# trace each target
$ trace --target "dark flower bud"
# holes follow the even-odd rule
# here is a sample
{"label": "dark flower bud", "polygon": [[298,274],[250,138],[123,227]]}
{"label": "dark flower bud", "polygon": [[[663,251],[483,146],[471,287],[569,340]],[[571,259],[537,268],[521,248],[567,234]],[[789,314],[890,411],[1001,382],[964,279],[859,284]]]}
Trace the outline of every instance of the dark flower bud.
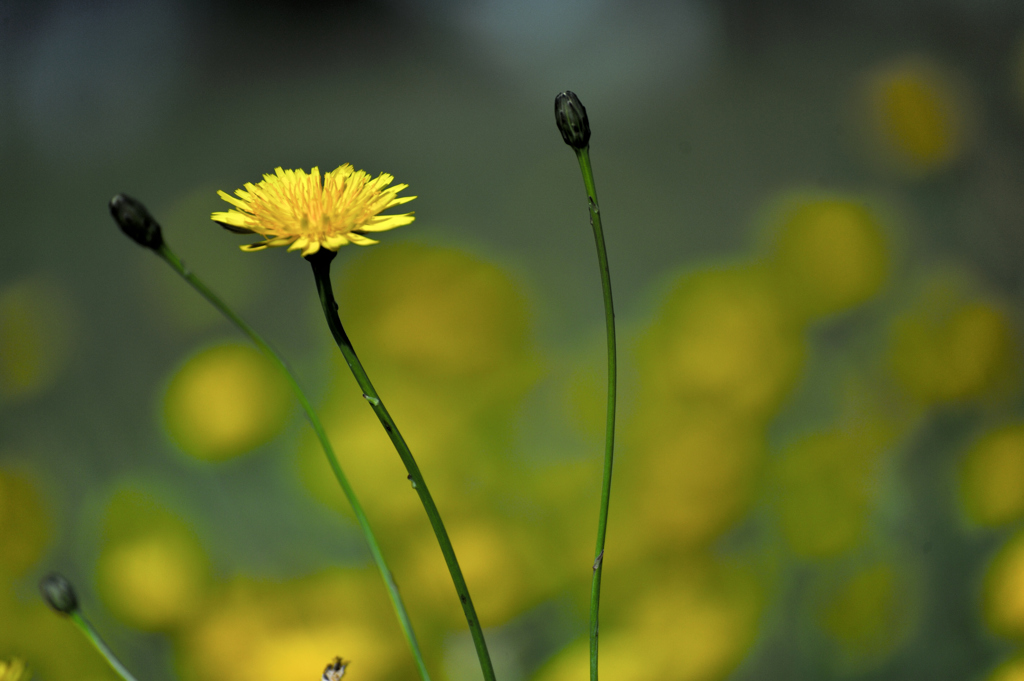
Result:
{"label": "dark flower bud", "polygon": [[109,205],[112,216],[125,234],[142,246],[155,250],[159,249],[163,243],[161,228],[142,203],[124,194],[119,194],[112,198]]}
{"label": "dark flower bud", "polygon": [[574,92],[564,91],[556,96],[555,103],[555,111],[556,123],[566,144],[578,150],[584,149],[588,146],[591,133],[586,110]]}
{"label": "dark flower bud", "polygon": [[47,604],[56,611],[65,614],[71,614],[78,609],[77,597],[71,583],[64,577],[57,573],[51,573],[42,579],[39,586],[42,595]]}

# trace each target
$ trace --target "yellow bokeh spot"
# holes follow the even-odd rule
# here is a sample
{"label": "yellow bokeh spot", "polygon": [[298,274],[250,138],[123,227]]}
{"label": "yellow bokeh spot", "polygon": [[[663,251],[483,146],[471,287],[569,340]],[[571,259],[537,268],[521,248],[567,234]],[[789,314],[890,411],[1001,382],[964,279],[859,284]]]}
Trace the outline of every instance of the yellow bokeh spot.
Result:
{"label": "yellow bokeh spot", "polygon": [[998,525],[1024,517],[1024,424],[1015,424],[997,429],[983,436],[970,450],[963,461],[960,484],[961,496],[967,514],[974,522],[984,525]]}
{"label": "yellow bokeh spot", "polygon": [[631,527],[624,540],[635,550],[644,552],[661,548],[688,549],[707,544],[728,530],[745,512],[752,500],[755,484],[761,472],[764,450],[763,433],[723,412],[689,405],[670,414],[663,409],[648,414],[648,427],[640,427],[630,448],[635,456],[623,462],[630,468],[623,470],[624,522]]}
{"label": "yellow bokeh spot", "polygon": [[910,396],[925,404],[963,400],[980,397],[1007,381],[1014,366],[1014,343],[1009,324],[1004,313],[992,305],[982,302],[958,302],[939,299],[927,302],[923,308],[905,313],[894,321],[891,345],[891,365],[897,381]]}
{"label": "yellow bokeh spot", "polygon": [[961,153],[965,135],[962,106],[952,86],[936,67],[921,59],[909,59],[880,68],[868,79],[868,101],[870,117],[881,145],[893,163],[910,172],[918,173],[945,167]]}
{"label": "yellow bokeh spot", "polygon": [[202,350],[187,361],[171,380],[164,401],[165,422],[172,438],[186,453],[203,460],[224,460],[246,452],[270,440],[282,430],[290,413],[291,395],[288,384],[277,367],[257,350],[246,345],[226,344]]}
{"label": "yellow bokeh spot", "polygon": [[[393,528],[422,520],[423,511],[418,496],[407,479],[407,473],[388,436],[349,375],[319,411],[328,437],[338,458],[368,511]],[[494,461],[492,457],[480,457],[482,448],[477,441],[469,416],[461,405],[442,400],[414,383],[398,383],[391,386],[384,397],[436,498],[448,500],[448,509],[472,507],[474,490],[478,488]],[[311,433],[306,433],[298,460],[301,481],[321,501],[349,515],[351,510],[340,489],[319,442]]]}
{"label": "yellow bokeh spot", "polygon": [[650,584],[638,605],[635,624],[648,649],[648,655],[656,660],[660,657],[665,670],[662,677],[690,681],[723,678],[738,665],[755,639],[761,607],[761,598],[757,581],[748,570],[722,566],[700,566],[692,574],[685,570],[668,581]]}
{"label": "yellow bokeh spot", "polygon": [[68,352],[70,307],[61,291],[51,283],[27,280],[0,289],[0,402],[23,400],[40,394],[53,384],[59,372],[66,363]]}
{"label": "yellow bokeh spot", "polygon": [[[466,581],[471,587],[474,602],[481,625],[486,627],[501,625],[540,601],[544,584],[543,575],[543,558],[537,556],[535,540],[508,523],[477,521],[447,522],[449,534]],[[464,614],[453,588],[449,571],[434,536],[421,536],[395,567],[410,585],[407,593],[412,602],[423,604],[413,609],[431,614],[446,626],[457,627],[464,624]],[[528,531],[534,535],[539,533],[535,527]]]}
{"label": "yellow bokeh spot", "polygon": [[[612,630],[609,634],[602,631],[599,661],[599,677],[621,681],[662,681],[666,678],[644,656],[647,650],[639,638],[626,632]],[[531,681],[588,681],[590,677],[590,661],[589,642],[584,639],[576,642],[561,651],[542,667]]]}
{"label": "yellow bokeh spot", "polygon": [[889,257],[882,228],[876,215],[861,202],[837,197],[808,197],[792,200],[780,213],[772,262],[787,300],[796,312],[807,317],[817,317],[842,311],[862,303],[876,295],[886,281],[889,268]]}
{"label": "yellow bokeh spot", "polygon": [[[599,672],[605,677],[633,681],[711,681],[724,678],[740,663],[755,639],[762,601],[758,584],[748,569],[703,563],[679,566],[668,579],[660,578],[645,584],[641,595],[633,589],[631,611],[623,622],[615,624],[602,620]],[[589,653],[586,639],[568,646],[540,670],[533,681],[585,681],[589,676]]]}
{"label": "yellow bokeh spot", "polygon": [[754,418],[765,418],[771,415],[795,383],[802,365],[805,352],[802,338],[790,319],[769,277],[757,269],[706,270],[683,278],[675,285],[654,325],[643,355],[643,379],[649,390],[691,400]]}
{"label": "yellow bokeh spot", "polygon": [[206,598],[210,582],[209,564],[197,537],[184,520],[161,505],[148,493],[134,489],[123,489],[115,493],[107,507],[104,523],[104,544],[96,568],[99,593],[113,613],[133,627],[149,630],[173,630],[186,624],[198,614]]}
{"label": "yellow bokeh spot", "polygon": [[39,560],[51,537],[51,522],[49,514],[36,487],[27,477],[8,471],[0,471],[0,572],[17,577],[22,575]]}
{"label": "yellow bokeh spot", "polygon": [[899,585],[899,580],[891,565],[879,564],[856,573],[844,583],[825,605],[821,614],[821,622],[824,629],[836,640],[849,662],[862,664],[867,661],[883,659],[894,651],[906,640],[912,621],[910,614],[911,608],[907,601],[907,590]]}
{"label": "yellow bokeh spot", "polygon": [[274,584],[235,579],[198,621],[179,636],[179,663],[196,681],[307,681],[319,678],[326,664],[339,655],[352,662],[349,671],[363,681],[374,681],[414,674],[398,629],[375,571],[336,571],[293,582]]}
{"label": "yellow bokeh spot", "polygon": [[168,630],[187,622],[198,613],[203,603],[209,578],[207,561],[197,545],[186,536],[165,533],[144,537],[109,547],[101,556],[97,566],[97,574],[100,590],[109,608],[133,627],[149,630]]}
{"label": "yellow bokeh spot", "polygon": [[385,249],[368,251],[346,268],[340,285],[341,313],[361,352],[402,368],[406,380],[420,378],[435,381],[471,380],[478,386],[485,384],[498,394],[521,389],[524,380],[529,384],[536,372],[531,366],[530,328],[526,300],[510,276],[497,267],[458,250],[409,245],[398,245]]}
{"label": "yellow bokeh spot", "polygon": [[869,512],[877,492],[878,465],[883,444],[879,429],[869,424],[851,432],[835,431],[813,434],[788,446],[777,462],[777,502],[784,536],[792,552],[801,557],[818,558],[837,555],[856,547],[865,537]]}
{"label": "yellow bokeh spot", "polygon": [[999,553],[990,566],[986,575],[984,593],[985,619],[991,629],[998,634],[1019,639],[1024,638],[1024,533],[1017,533]]}
{"label": "yellow bokeh spot", "polygon": [[1005,662],[995,669],[990,676],[987,677],[987,681],[1024,681],[1024,657],[1017,657]]}
{"label": "yellow bokeh spot", "polygon": [[[555,458],[556,454],[521,473],[512,484],[518,484],[522,498],[530,500],[528,537],[540,556],[543,566],[541,573],[551,583],[564,585],[568,579],[579,585],[570,587],[574,596],[583,599],[589,598],[589,591],[581,582],[591,577],[585,567],[593,560],[595,519],[599,500],[598,496],[601,483],[603,458],[596,451],[594,456],[571,460]],[[612,529],[608,530],[622,542],[623,536]],[[616,550],[623,556],[625,550],[621,542]],[[630,502],[624,500],[621,509]],[[613,513],[613,520],[619,517]]]}

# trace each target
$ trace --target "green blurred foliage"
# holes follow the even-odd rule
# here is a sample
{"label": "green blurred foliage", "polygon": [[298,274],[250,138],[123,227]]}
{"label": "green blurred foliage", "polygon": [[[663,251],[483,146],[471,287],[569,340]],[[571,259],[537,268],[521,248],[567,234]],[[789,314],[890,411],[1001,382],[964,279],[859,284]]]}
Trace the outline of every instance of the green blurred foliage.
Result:
{"label": "green blurred foliage", "polygon": [[39,277],[35,277],[0,287],[0,402],[17,402],[30,399],[52,387],[69,358],[75,326],[74,317],[65,293],[56,283]]}

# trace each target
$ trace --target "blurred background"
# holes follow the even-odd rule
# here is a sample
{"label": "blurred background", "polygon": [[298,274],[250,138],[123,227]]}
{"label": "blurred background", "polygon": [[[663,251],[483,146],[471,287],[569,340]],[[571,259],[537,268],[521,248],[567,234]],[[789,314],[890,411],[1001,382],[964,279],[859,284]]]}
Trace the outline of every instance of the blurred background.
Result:
{"label": "blurred background", "polygon": [[75,581],[87,614],[143,681],[314,681],[335,654],[350,659],[354,681],[413,679],[416,673],[362,539],[309,429],[275,370],[163,263],[122,236],[105,206],[120,191],[146,202],[176,253],[289,358],[318,407],[401,586],[435,680],[479,679],[473,648],[438,548],[398,460],[343,364],[323,322],[308,265],[282,249],[250,254],[208,218],[228,193],[278,167],[330,170],[344,163],[409,184],[417,219],[370,248],[342,248],[333,275],[347,329],[424,470],[462,561],[502,681],[581,681],[587,677],[586,622],[603,444],[604,333],[599,281],[578,164],[554,127],[552,98],[568,87],[586,104],[618,311],[621,379],[618,454],[605,565],[601,656],[604,677],[618,681],[798,679],[1024,679],[1024,394],[1021,381],[1024,227],[1024,6],[1011,0],[851,1],[410,0],[270,2],[0,0],[0,618],[0,659],[25,658],[39,680],[114,678],[68,622],[44,608],[34,585],[52,569]]}

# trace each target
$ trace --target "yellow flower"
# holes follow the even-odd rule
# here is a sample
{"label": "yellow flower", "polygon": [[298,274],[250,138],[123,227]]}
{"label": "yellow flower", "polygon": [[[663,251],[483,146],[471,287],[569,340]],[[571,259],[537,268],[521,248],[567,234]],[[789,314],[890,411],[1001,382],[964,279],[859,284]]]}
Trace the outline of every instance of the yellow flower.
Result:
{"label": "yellow flower", "polygon": [[31,675],[22,659],[14,658],[8,662],[0,659],[0,681],[28,681]]}
{"label": "yellow flower", "polygon": [[308,174],[303,170],[284,170],[280,167],[256,184],[246,183],[244,189],[236,190],[237,198],[222,191],[218,191],[219,196],[236,207],[225,212],[216,212],[210,217],[228,230],[238,233],[255,233],[264,237],[263,241],[240,247],[245,251],[254,251],[273,246],[289,246],[288,251],[301,249],[304,257],[324,248],[335,251],[346,244],[369,245],[377,242],[364,236],[368,232],[381,232],[411,223],[414,219],[412,213],[396,215],[378,215],[384,210],[410,201],[417,197],[396,197],[397,193],[407,188],[406,183],[389,187],[394,177],[383,172],[374,180],[364,171],[354,171],[352,164],[345,164],[321,177],[317,166]]}

